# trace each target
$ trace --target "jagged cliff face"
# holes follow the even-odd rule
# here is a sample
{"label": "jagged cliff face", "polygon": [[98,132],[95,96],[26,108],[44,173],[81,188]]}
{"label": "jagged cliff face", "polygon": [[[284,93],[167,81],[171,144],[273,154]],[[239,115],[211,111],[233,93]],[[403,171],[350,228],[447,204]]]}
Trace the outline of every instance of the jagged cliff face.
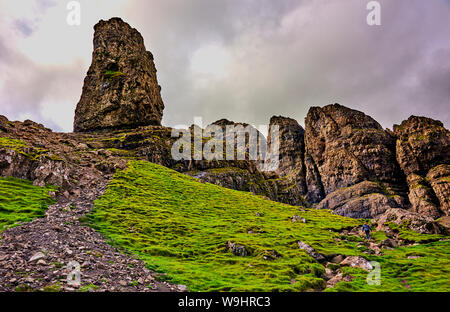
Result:
{"label": "jagged cliff face", "polygon": [[92,63],[85,78],[82,95],[76,109],[74,127],[74,132],[84,132],[104,129],[131,128],[146,125],[160,125],[162,117],[164,106],[160,93],[161,89],[157,82],[156,71],[152,54],[145,49],[143,38],[138,31],[118,18],[113,18],[107,21],[101,21],[95,26],[94,43],[94,49],[92,57]]}
{"label": "jagged cliff face", "polygon": [[378,180],[382,182],[399,182],[399,172],[395,162],[395,139],[386,132],[382,128],[375,120],[361,112],[347,108],[337,104],[322,107],[314,107],[310,109],[306,118],[306,128],[305,135],[307,170],[307,183],[314,186],[308,194],[308,198],[313,202],[317,202],[321,200],[327,195],[341,188],[350,186],[366,180]]}
{"label": "jagged cliff face", "polygon": [[409,189],[409,199],[411,203],[413,211],[436,218],[443,214],[449,215],[450,203],[450,158],[449,154],[450,146],[450,132],[444,128],[441,122],[429,118],[413,116],[399,125],[394,125],[394,132],[397,138],[397,161],[404,172],[407,176],[407,181]]}
{"label": "jagged cliff face", "polygon": [[307,190],[305,175],[304,154],[305,149],[304,140],[304,129],[299,125],[297,121],[291,118],[279,116],[273,116],[270,120],[269,130],[267,143],[270,149],[273,143],[272,132],[272,128],[278,126],[279,140],[279,161],[278,166],[275,172],[279,177],[277,181],[280,193],[284,192],[286,197],[290,198],[290,202],[296,202],[296,204],[305,204],[304,196]]}

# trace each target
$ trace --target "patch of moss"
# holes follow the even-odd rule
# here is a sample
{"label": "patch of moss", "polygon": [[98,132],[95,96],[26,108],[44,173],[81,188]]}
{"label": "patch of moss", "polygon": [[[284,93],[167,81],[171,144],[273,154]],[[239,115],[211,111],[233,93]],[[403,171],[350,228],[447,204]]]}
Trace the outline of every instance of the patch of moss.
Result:
{"label": "patch of moss", "polygon": [[[95,208],[89,217],[93,225],[117,245],[133,252],[146,261],[151,269],[167,273],[170,280],[187,285],[192,291],[301,291],[309,289],[323,289],[325,285],[322,274],[325,268],[297,247],[297,240],[305,241],[323,254],[359,254],[354,242],[336,242],[337,233],[328,229],[339,229],[360,225],[361,221],[334,215],[325,210],[307,210],[301,215],[307,219],[308,223],[292,222],[291,217],[299,212],[297,207],[269,201],[245,192],[231,190],[207,183],[203,184],[190,177],[151,163],[131,161],[128,169],[117,174],[104,196],[95,202]],[[228,240],[253,250],[250,257],[238,257],[228,251],[226,245]],[[282,256],[268,261],[262,256],[271,251]],[[258,227],[258,233],[250,234],[243,229]],[[257,217],[257,212],[264,217]]]}
{"label": "patch of moss", "polygon": [[[376,256],[367,254],[368,248],[360,245],[361,239],[342,239],[339,231],[363,225],[364,220],[351,219],[331,214],[328,210],[303,209],[301,214],[308,222],[291,222],[292,216],[299,214],[299,207],[273,202],[248,193],[233,190],[206,183],[199,183],[193,178],[161,166],[143,161],[130,161],[128,169],[117,173],[103,196],[95,202],[94,209],[88,217],[90,224],[108,238],[110,242],[144,260],[149,268],[159,273],[166,280],[179,284],[187,285],[191,291],[292,291],[323,290],[326,285],[323,266],[298,248],[297,241],[303,241],[324,255],[359,255],[382,264],[382,286],[370,286],[364,281],[368,273],[360,269],[342,268],[343,272],[354,277],[352,282],[339,283],[334,290],[345,291],[401,291],[405,288],[397,279],[405,272],[411,280],[411,289],[420,291],[424,289],[432,290],[440,283],[438,290],[447,289],[449,252],[448,242],[435,242],[433,248],[428,246],[407,247],[386,251],[387,256]],[[413,262],[418,259],[407,259],[406,253],[419,251],[426,255],[421,261],[431,262],[438,256],[440,266],[433,266],[427,273],[425,263]],[[227,247],[227,241],[244,246],[251,252],[245,257],[235,256]],[[384,233],[375,232],[377,241],[385,238]]]}
{"label": "patch of moss", "polygon": [[48,193],[51,191],[56,191],[58,188],[51,186],[43,187],[33,186],[31,181],[24,180],[13,178],[0,178],[0,231],[1,231],[8,227],[16,226],[20,222],[28,222],[39,217],[43,217],[48,206],[54,203],[54,201]]}
{"label": "patch of moss", "polygon": [[13,150],[18,153],[23,155],[28,158],[32,160],[36,160],[41,157],[45,157],[48,159],[56,161],[63,161],[60,157],[52,154],[48,154],[50,150],[30,146],[25,142],[21,140],[18,140],[7,137],[0,137],[0,148],[5,148]]}
{"label": "patch of moss", "polygon": [[14,150],[19,151],[23,148],[27,146],[27,143],[23,141],[19,140],[12,139],[7,137],[0,137],[0,147],[10,148]]}
{"label": "patch of moss", "polygon": [[108,70],[104,73],[104,77],[106,81],[112,81],[112,80],[122,76],[125,76],[126,74],[120,71],[116,71]]}

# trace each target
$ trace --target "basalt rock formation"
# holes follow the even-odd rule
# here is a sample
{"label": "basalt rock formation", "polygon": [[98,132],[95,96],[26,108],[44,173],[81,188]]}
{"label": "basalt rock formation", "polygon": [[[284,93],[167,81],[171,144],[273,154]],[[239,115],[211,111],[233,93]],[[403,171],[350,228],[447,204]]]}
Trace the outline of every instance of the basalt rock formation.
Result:
{"label": "basalt rock formation", "polygon": [[436,218],[443,214],[449,215],[450,203],[450,158],[449,154],[450,146],[450,132],[444,128],[441,122],[429,118],[412,116],[400,125],[394,125],[394,132],[397,138],[397,161],[407,177],[407,181],[409,189],[409,199],[412,205],[411,209],[416,212]]}
{"label": "basalt rock formation", "polygon": [[351,186],[367,180],[377,180],[381,182],[401,182],[401,175],[395,161],[395,139],[380,126],[375,120],[361,112],[347,108],[338,104],[322,107],[314,107],[310,109],[306,118],[306,128],[305,135],[307,171],[307,183],[314,186],[308,193],[308,197],[313,203],[321,200],[327,195],[341,188]]}
{"label": "basalt rock formation", "polygon": [[[77,106],[74,125],[75,133],[65,134],[54,133],[42,126],[31,122],[12,122],[0,115],[0,175],[32,179],[37,186],[48,183],[60,186],[60,192],[67,197],[78,189],[88,189],[104,176],[110,177],[116,170],[125,168],[127,159],[144,159],[195,177],[201,182],[207,182],[238,190],[251,192],[284,203],[332,210],[337,214],[357,218],[379,218],[392,209],[410,209],[412,213],[435,219],[449,215],[449,131],[438,121],[422,117],[411,117],[392,131],[383,129],[378,122],[363,113],[337,104],[311,108],[306,117],[304,130],[295,119],[278,116],[271,117],[269,130],[279,127],[279,166],[268,166],[259,153],[257,159],[249,159],[249,135],[245,134],[245,159],[173,159],[171,151],[178,138],[172,136],[173,129],[161,126],[163,107],[152,54],[145,49],[142,35],[119,18],[113,18],[108,21],[100,21],[95,27],[93,60],[84,83],[82,96]],[[246,128],[247,124],[221,119],[204,129],[192,127],[184,132],[194,133],[194,129],[201,132],[201,148],[218,139],[207,130],[211,127],[218,127],[224,130],[231,125]],[[267,140],[255,129],[251,127],[259,136],[257,145],[267,145],[269,152],[276,141],[270,131]],[[240,146],[233,144],[235,157]],[[227,145],[222,141],[225,153]]]}
{"label": "basalt rock formation", "polygon": [[162,117],[164,106],[160,93],[161,89],[157,82],[156,69],[153,60],[153,55],[145,49],[143,38],[138,31],[119,18],[113,18],[107,21],[101,21],[95,26],[94,42],[94,50],[92,56],[92,63],[85,78],[82,95],[76,109],[74,125],[74,132],[85,132],[103,129],[130,128],[147,125],[160,125]]}

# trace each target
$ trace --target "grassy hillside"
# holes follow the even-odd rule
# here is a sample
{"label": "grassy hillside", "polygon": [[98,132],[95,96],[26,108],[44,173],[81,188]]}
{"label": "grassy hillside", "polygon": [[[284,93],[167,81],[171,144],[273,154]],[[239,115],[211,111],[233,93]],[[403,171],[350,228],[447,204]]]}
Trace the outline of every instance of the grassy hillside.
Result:
{"label": "grassy hillside", "polygon": [[0,232],[7,227],[15,226],[19,222],[28,222],[38,217],[43,217],[48,206],[54,203],[51,197],[48,195],[49,191],[55,191],[55,187],[43,187],[33,186],[32,182],[24,180],[12,178],[0,178]]}
{"label": "grassy hillside", "polygon": [[[368,286],[366,281],[367,272],[356,268],[341,268],[345,272],[353,276],[353,281],[339,283],[334,290],[367,291],[449,291],[450,245],[448,241],[443,241],[385,251],[385,256],[379,257],[365,253],[366,247],[356,245],[363,240],[356,236],[349,237],[338,234],[339,230],[361,225],[363,221],[333,215],[328,211],[301,208],[270,201],[248,193],[236,191],[209,184],[202,184],[192,178],[153,163],[132,161],[127,170],[117,173],[104,196],[97,200],[93,211],[89,218],[92,224],[115,244],[128,250],[144,260],[151,269],[164,273],[164,277],[176,283],[187,285],[191,291],[292,291],[323,290],[327,284],[324,278],[325,267],[299,249],[297,244],[299,240],[309,244],[318,252],[325,254],[361,255],[370,260],[380,261],[382,269],[382,286]],[[227,242],[243,245],[250,255],[237,257],[227,248]],[[442,237],[413,234],[405,231],[405,235],[422,239],[439,239]],[[294,214],[305,219],[305,223],[291,221]],[[384,233],[374,233],[377,240],[385,239]],[[420,255],[419,259],[407,259],[411,255]]]}

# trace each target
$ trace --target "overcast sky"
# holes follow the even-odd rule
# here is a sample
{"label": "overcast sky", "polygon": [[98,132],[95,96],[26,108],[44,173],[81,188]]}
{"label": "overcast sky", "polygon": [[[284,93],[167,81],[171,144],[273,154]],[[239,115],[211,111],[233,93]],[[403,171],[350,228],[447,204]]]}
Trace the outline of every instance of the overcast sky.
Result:
{"label": "overcast sky", "polygon": [[368,26],[366,22],[368,0],[113,0],[81,0],[81,26],[69,26],[66,21],[68,0],[0,0],[0,113],[12,120],[30,119],[42,123],[56,131],[72,131],[74,111],[81,94],[84,77],[91,62],[93,27],[98,20],[118,16],[140,31],[147,47],[154,55],[165,106],[163,124],[169,126],[193,123],[194,116],[200,116],[208,123],[224,118],[256,125],[267,124],[272,114],[293,117],[302,125],[309,107],[338,103],[364,112],[389,128],[412,115],[426,116],[441,120],[449,128],[450,118],[450,0],[381,0],[381,26]]}

